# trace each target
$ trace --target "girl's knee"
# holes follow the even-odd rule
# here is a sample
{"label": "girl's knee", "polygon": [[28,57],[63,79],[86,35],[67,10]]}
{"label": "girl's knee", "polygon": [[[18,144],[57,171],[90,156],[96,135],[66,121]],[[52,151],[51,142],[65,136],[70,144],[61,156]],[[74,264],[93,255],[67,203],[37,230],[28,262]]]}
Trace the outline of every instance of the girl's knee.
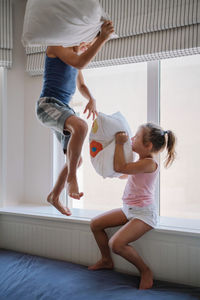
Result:
{"label": "girl's knee", "polygon": [[90,227],[93,232],[104,229],[101,223],[98,218],[95,218],[91,220]]}
{"label": "girl's knee", "polygon": [[123,251],[124,245],[117,240],[118,239],[112,238],[109,240],[109,246],[113,253],[114,252],[115,254],[119,254]]}

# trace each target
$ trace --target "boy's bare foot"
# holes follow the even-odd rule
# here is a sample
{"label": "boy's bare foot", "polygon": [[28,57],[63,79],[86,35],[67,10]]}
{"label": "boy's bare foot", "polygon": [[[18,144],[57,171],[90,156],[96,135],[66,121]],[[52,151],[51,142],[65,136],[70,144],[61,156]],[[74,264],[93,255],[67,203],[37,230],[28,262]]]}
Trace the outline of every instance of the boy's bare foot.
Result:
{"label": "boy's bare foot", "polygon": [[70,216],[71,214],[71,210],[70,212],[69,208],[63,206],[58,197],[54,197],[53,194],[54,193],[50,193],[47,198],[47,201],[51,204],[60,212],[65,215]]}
{"label": "boy's bare foot", "polygon": [[153,274],[151,270],[150,269],[146,269],[145,271],[141,273],[141,279],[139,287],[139,289],[148,289],[152,287],[153,285]]}
{"label": "boy's bare foot", "polygon": [[75,179],[69,180],[67,180],[67,187],[68,195],[72,198],[77,199],[79,200],[83,195],[82,191],[80,194],[79,191],[78,184],[76,178]]}
{"label": "boy's bare foot", "polygon": [[97,263],[87,268],[90,270],[94,270],[107,269],[113,269],[114,267],[112,260],[108,260],[110,259],[106,260],[100,259]]}

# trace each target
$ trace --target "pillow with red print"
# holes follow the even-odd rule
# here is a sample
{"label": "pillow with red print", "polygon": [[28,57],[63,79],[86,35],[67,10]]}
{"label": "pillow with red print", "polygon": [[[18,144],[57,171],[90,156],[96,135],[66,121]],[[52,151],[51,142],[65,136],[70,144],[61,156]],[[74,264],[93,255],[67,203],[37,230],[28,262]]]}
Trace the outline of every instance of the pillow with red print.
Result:
{"label": "pillow with red print", "polygon": [[[104,178],[109,177],[119,177],[123,174],[115,172],[113,164],[115,147],[115,134],[120,131],[125,131],[130,138],[132,134],[130,128],[126,120],[123,115],[119,112],[109,115],[100,112],[97,117],[94,121],[92,127],[89,137],[90,147],[90,156],[92,164],[98,174]],[[134,158],[134,153],[133,153],[130,139],[124,144],[124,150],[125,158],[127,162],[132,162]]]}

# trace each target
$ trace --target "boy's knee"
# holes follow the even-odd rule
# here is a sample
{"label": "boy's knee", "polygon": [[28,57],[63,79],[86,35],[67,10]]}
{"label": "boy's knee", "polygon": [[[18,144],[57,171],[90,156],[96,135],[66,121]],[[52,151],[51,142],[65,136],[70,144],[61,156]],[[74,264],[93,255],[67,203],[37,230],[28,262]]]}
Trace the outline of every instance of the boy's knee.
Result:
{"label": "boy's knee", "polygon": [[74,133],[78,134],[82,136],[86,136],[88,130],[88,126],[86,122],[85,121],[80,119],[81,120],[78,120],[76,124],[75,124],[73,129]]}
{"label": "boy's knee", "polygon": [[71,132],[71,134],[74,134],[82,136],[86,136],[88,130],[88,126],[86,122],[80,118],[73,116],[72,116],[65,121],[64,129]]}

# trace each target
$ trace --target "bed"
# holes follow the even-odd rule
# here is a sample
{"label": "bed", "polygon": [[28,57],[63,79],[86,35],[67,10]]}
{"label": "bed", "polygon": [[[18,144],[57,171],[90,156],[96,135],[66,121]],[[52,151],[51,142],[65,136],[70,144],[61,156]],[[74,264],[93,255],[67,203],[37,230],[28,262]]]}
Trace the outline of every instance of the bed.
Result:
{"label": "bed", "polygon": [[103,299],[120,300],[141,299],[153,300],[157,299],[162,300],[168,299],[173,300],[200,299],[200,288],[160,281],[155,281],[152,289],[146,290],[138,290],[139,277],[120,273],[110,270],[89,271],[86,266],[63,261],[55,260],[28,254],[21,253],[3,249],[0,249],[0,300],[63,300],[67,299],[74,300],[98,300]]}

